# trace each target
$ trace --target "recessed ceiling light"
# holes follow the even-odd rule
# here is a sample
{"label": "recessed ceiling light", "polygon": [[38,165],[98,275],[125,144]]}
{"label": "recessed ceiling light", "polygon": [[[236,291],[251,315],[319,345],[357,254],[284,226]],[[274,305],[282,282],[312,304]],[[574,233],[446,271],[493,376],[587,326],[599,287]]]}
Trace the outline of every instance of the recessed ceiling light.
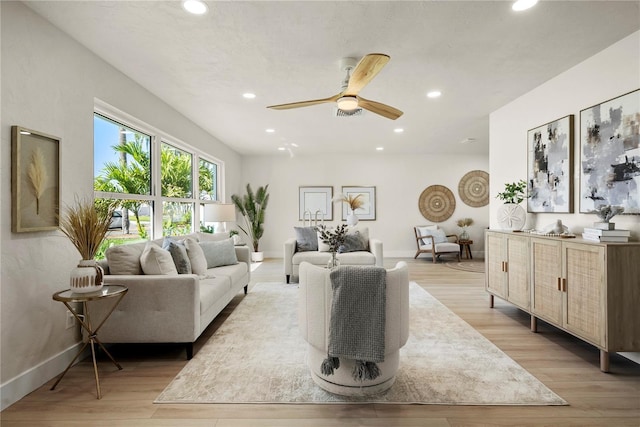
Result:
{"label": "recessed ceiling light", "polygon": [[278,147],[278,150],[281,151],[285,151],[285,147]]}
{"label": "recessed ceiling light", "polygon": [[394,131],[396,133],[403,133],[404,131],[404,129],[402,128],[395,128]]}
{"label": "recessed ceiling light", "polygon": [[245,99],[255,99],[256,97],[257,96],[253,93],[244,93],[243,96]]}
{"label": "recessed ceiling light", "polygon": [[297,147],[295,148],[299,147],[298,144],[294,143],[289,144],[293,147]]}
{"label": "recessed ceiling light", "polygon": [[376,147],[376,150],[379,151],[383,151],[384,149],[384,147]]}
{"label": "recessed ceiling light", "polygon": [[441,96],[442,94],[440,91],[436,90],[435,90],[427,93],[427,97],[432,98],[437,98]]}
{"label": "recessed ceiling light", "polygon": [[201,15],[206,13],[208,9],[207,5],[203,1],[199,0],[184,0],[182,4],[184,9],[190,13],[198,15]]}
{"label": "recessed ceiling light", "polygon": [[270,133],[274,133],[275,131],[275,129],[269,128],[264,130],[266,131],[264,132]]}
{"label": "recessed ceiling light", "polygon": [[521,11],[526,10],[532,7],[537,4],[538,0],[518,0],[512,5],[512,9],[515,11]]}

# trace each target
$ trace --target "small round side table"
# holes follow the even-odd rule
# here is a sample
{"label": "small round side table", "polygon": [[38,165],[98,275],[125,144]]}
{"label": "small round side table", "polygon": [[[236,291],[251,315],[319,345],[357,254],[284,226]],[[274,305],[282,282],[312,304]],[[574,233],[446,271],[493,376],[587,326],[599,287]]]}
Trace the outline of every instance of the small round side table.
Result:
{"label": "small round side table", "polygon": [[[50,390],[54,390],[60,381],[89,344],[91,344],[91,350],[96,383],[97,398],[101,400],[101,392],[97,367],[95,345],[97,343],[120,371],[122,368],[97,338],[97,333],[102,326],[116,308],[128,291],[127,287],[120,285],[106,285],[98,291],[87,293],[74,293],[69,289],[55,293],[52,297],[53,300],[62,302],[73,315],[87,333],[88,339],[84,344],[77,354],[53,385]],[[88,302],[100,300],[109,298],[116,298],[111,309],[97,326],[94,328],[91,321]],[[70,303],[82,303],[83,309],[83,315],[78,315],[74,309],[70,306]]]}
{"label": "small round side table", "polygon": [[463,253],[464,251],[465,257],[465,258],[469,259],[473,258],[471,253],[470,246],[474,242],[471,240],[459,240],[458,243],[460,246],[460,254],[462,258]]}

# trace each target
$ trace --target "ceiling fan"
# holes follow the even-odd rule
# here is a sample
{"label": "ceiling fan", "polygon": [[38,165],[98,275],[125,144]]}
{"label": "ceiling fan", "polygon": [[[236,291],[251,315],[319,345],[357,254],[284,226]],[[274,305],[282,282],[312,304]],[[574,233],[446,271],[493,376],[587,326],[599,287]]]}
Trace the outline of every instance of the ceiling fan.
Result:
{"label": "ceiling fan", "polygon": [[342,84],[341,92],[333,96],[327,98],[268,106],[267,108],[282,110],[304,107],[325,103],[329,103],[336,102],[339,109],[346,111],[351,111],[361,108],[390,119],[394,120],[401,116],[403,112],[391,106],[374,101],[368,100],[359,96],[358,93],[377,75],[390,59],[389,55],[374,53],[365,55],[356,65],[355,59],[351,58],[345,58],[340,61],[341,69],[345,70],[347,74]]}

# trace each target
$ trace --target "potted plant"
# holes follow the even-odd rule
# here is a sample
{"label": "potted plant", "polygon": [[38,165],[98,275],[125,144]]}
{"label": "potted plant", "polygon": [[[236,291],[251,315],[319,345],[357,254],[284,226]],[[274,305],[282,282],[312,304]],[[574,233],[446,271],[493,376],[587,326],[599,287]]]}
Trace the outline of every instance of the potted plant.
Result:
{"label": "potted plant", "polygon": [[112,217],[117,204],[112,201],[103,200],[94,202],[90,199],[76,199],[75,205],[67,207],[59,222],[62,233],[66,235],[79,252],[82,257],[77,266],[71,273],[70,286],[73,292],[83,293],[96,291],[103,287],[103,270],[96,262],[94,258],[108,232]]}
{"label": "potted plant", "polygon": [[501,228],[511,230],[520,230],[524,227],[526,220],[526,213],[520,204],[528,196],[526,192],[527,188],[527,183],[523,179],[519,181],[505,184],[505,190],[497,194],[497,198],[505,203],[498,209],[498,222]]}
{"label": "potted plant", "polygon": [[235,194],[231,196],[231,199],[244,218],[245,223],[245,227],[238,226],[239,229],[247,235],[251,242],[253,247],[252,260],[256,262],[262,261],[264,257],[263,253],[259,251],[259,239],[263,236],[264,230],[265,211],[269,200],[268,185],[259,187],[254,194],[250,184],[246,185],[246,192],[242,197]]}

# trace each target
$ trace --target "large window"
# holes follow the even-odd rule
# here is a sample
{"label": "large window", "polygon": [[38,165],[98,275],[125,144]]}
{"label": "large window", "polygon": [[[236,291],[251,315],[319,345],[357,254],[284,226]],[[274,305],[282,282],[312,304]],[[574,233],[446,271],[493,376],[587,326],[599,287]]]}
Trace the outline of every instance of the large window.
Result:
{"label": "large window", "polygon": [[[109,245],[127,240],[143,240],[157,238],[163,235],[178,235],[193,232],[195,224],[202,224],[202,204],[220,200],[218,183],[221,164],[171,137],[122,113],[110,111],[100,103],[94,116],[94,187],[96,199],[104,198],[118,201],[119,207],[112,220],[112,229],[105,244]],[[194,171],[194,164],[199,167]]]}

